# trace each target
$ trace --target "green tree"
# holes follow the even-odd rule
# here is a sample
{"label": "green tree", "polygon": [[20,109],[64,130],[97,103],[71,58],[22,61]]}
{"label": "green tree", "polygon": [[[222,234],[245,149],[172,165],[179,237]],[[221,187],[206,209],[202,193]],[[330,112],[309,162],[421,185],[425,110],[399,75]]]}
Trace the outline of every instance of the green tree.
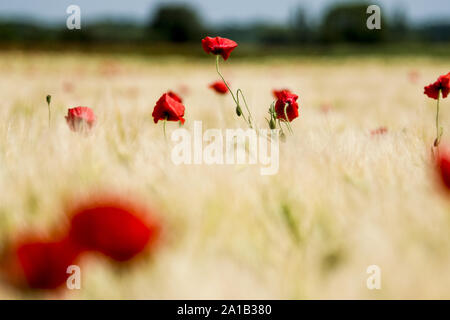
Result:
{"label": "green tree", "polygon": [[162,5],[156,12],[149,25],[149,33],[151,36],[163,41],[175,42],[179,43],[184,42],[190,42],[199,41],[205,31],[202,21],[194,9],[184,5]]}
{"label": "green tree", "polygon": [[294,33],[294,37],[295,41],[302,44],[310,42],[314,40],[315,34],[313,29],[311,26],[310,21],[308,21],[306,12],[303,8],[299,8],[296,12],[292,20],[291,26]]}
{"label": "green tree", "polygon": [[384,19],[383,21],[383,14],[381,14],[381,30],[369,30],[366,25],[367,19],[370,16],[365,12],[370,4],[352,3],[334,5],[324,16],[321,28],[321,40],[327,43],[342,42],[365,43],[379,43],[387,40],[387,32],[389,28]]}

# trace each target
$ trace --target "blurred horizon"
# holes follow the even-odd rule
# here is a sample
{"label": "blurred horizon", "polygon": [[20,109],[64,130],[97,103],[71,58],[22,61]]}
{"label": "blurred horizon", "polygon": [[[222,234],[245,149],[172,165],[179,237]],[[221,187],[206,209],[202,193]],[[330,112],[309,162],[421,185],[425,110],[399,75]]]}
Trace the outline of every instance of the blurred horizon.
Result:
{"label": "blurred horizon", "polygon": [[[320,0],[313,2],[302,0],[259,1],[249,0],[242,3],[238,0],[216,1],[185,0],[181,1],[159,1],[135,0],[130,3],[115,1],[108,3],[90,2],[86,0],[44,0],[33,6],[23,0],[0,4],[0,45],[2,49],[74,51],[137,53],[162,56],[168,54],[191,56],[204,56],[197,44],[205,36],[220,36],[232,39],[243,45],[237,56],[292,56],[304,54],[309,55],[347,55],[361,52],[365,54],[410,54],[448,56],[450,44],[450,3],[446,0],[432,0],[433,6],[426,0],[395,1],[379,0],[375,1],[361,0]],[[371,3],[381,6],[381,30],[369,30],[365,24],[369,15],[366,11]],[[67,30],[66,20],[70,15],[65,11],[73,3],[81,8],[81,30]],[[350,45],[351,49],[340,50],[341,45]]]}
{"label": "blurred horizon", "polygon": [[[276,2],[268,0],[248,0],[244,1],[236,0],[221,1],[215,0],[204,1],[200,0],[133,0],[131,6],[129,2],[113,1],[108,3],[104,2],[84,0],[40,0],[38,4],[32,7],[28,0],[17,0],[13,1],[0,3],[0,20],[26,21],[41,24],[53,25],[65,22],[67,17],[66,8],[73,4],[80,6],[82,13],[82,20],[86,23],[92,23],[97,21],[108,20],[133,22],[137,24],[145,24],[151,16],[155,14],[159,7],[167,5],[187,5],[195,9],[200,17],[210,26],[223,26],[224,24],[243,25],[261,22],[276,24],[283,24],[292,19],[294,11],[301,8],[308,14],[308,18],[313,20],[321,18],[330,8],[336,5],[346,3],[369,3],[364,0],[317,0],[313,2],[305,0],[280,0]],[[450,6],[447,0],[399,0],[395,1],[385,0],[373,0],[369,4],[378,4],[382,9],[382,15],[389,17],[400,13],[404,16],[407,23],[411,25],[424,24],[449,21],[450,15]]]}

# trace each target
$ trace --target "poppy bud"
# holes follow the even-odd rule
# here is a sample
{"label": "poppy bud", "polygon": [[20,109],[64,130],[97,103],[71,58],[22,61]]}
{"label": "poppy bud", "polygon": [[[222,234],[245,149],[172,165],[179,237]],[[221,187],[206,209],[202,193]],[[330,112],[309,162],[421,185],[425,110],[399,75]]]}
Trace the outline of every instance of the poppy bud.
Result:
{"label": "poppy bud", "polygon": [[241,106],[237,106],[236,110],[236,114],[240,117],[242,115],[242,111],[240,107]]}
{"label": "poppy bud", "polygon": [[51,101],[51,95],[47,95],[46,98],[47,104],[50,105]]}
{"label": "poppy bud", "polygon": [[274,120],[272,118],[269,123],[270,130],[271,129],[273,130],[276,129],[276,124]]}

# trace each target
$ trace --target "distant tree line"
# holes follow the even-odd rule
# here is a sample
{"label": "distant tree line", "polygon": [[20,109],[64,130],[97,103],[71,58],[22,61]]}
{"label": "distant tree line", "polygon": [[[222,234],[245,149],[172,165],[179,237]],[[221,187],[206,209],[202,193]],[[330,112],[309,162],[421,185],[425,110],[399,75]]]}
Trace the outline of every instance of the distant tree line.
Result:
{"label": "distant tree line", "polygon": [[206,35],[219,35],[231,38],[239,42],[267,45],[291,46],[302,45],[349,43],[383,43],[407,41],[428,42],[450,42],[450,22],[437,23],[411,27],[407,22],[404,16],[399,12],[388,18],[382,15],[382,30],[367,30],[366,25],[367,16],[366,9],[369,4],[344,3],[330,7],[318,21],[311,21],[304,9],[300,9],[284,24],[257,23],[240,26],[236,25],[219,27],[215,26],[207,26],[194,8],[184,5],[164,5],[158,8],[155,13],[150,16],[148,24],[144,25],[128,21],[101,21],[87,25],[83,25],[81,30],[68,30],[64,27],[47,27],[23,21],[0,21],[0,42],[19,42],[31,44],[41,42],[112,43],[184,43],[197,42]]}

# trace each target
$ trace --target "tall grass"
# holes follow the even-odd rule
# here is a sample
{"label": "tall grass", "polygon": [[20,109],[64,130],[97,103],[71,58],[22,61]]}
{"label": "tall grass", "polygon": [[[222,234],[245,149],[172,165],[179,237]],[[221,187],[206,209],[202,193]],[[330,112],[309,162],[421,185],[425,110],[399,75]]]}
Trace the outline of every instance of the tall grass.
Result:
{"label": "tall grass", "polygon": [[[163,244],[153,256],[125,270],[114,268],[101,257],[93,256],[82,264],[82,290],[64,293],[65,298],[415,298],[449,298],[450,276],[448,269],[450,262],[450,202],[436,189],[431,168],[430,147],[434,138],[433,116],[434,104],[423,95],[423,86],[448,70],[448,63],[420,58],[372,58],[324,59],[266,60],[255,63],[234,61],[221,67],[232,86],[244,89],[256,119],[263,125],[265,113],[272,100],[271,89],[286,87],[299,94],[300,116],[292,125],[295,132],[280,148],[280,172],[274,176],[260,176],[257,166],[175,166],[170,159],[171,146],[165,143],[160,127],[153,124],[151,114],[155,101],[163,92],[188,86],[189,92],[184,94],[186,109],[186,128],[190,130],[194,120],[202,120],[204,128],[234,128],[242,125],[235,117],[231,98],[220,99],[207,86],[217,78],[210,61],[190,62],[185,59],[152,59],[64,54],[25,54],[11,51],[0,56],[0,246],[27,229],[44,230],[64,225],[64,207],[79,196],[94,191],[108,189],[140,196],[160,215],[166,225]],[[71,132],[64,121],[67,108],[80,105],[92,107],[98,116],[98,124],[90,136],[84,137]],[[383,289],[371,291],[366,288],[366,268],[373,263],[381,267]],[[0,298],[31,297],[0,282]],[[442,104],[442,125],[450,133],[450,105]],[[52,94],[52,125],[49,130],[45,96]],[[380,126],[388,127],[387,135],[371,136],[370,131]],[[407,74],[414,69],[421,74],[417,83],[411,83]],[[331,106],[329,113],[323,112],[323,105]],[[168,124],[168,134],[178,125]]]}

